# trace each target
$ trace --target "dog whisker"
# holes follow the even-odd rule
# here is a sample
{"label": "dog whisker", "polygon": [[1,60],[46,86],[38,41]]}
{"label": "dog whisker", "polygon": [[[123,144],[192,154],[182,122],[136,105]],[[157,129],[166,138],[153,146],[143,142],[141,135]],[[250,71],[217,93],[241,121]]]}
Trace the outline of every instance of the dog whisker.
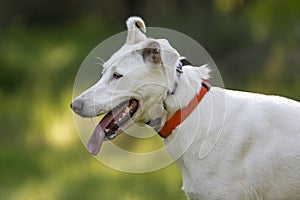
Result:
{"label": "dog whisker", "polygon": [[105,62],[105,60],[100,57],[93,57],[93,58],[98,60],[102,62],[99,64],[103,65]]}
{"label": "dog whisker", "polygon": [[103,63],[96,62],[95,64],[99,65],[99,66],[103,67]]}

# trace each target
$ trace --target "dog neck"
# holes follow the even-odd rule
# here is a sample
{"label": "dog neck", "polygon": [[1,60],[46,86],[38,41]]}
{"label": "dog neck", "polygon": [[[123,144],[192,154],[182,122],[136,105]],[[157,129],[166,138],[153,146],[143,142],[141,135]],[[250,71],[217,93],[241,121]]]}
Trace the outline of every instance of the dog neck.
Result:
{"label": "dog neck", "polygon": [[182,71],[184,72],[180,75],[180,79],[178,79],[178,85],[174,93],[175,94],[168,94],[165,100],[165,105],[168,113],[167,118],[168,119],[169,119],[173,116],[176,111],[185,107],[189,104],[189,103],[199,91],[202,85],[202,80],[207,78],[203,77],[201,71],[199,74],[199,70],[195,67],[189,66],[184,66]]}
{"label": "dog neck", "polygon": [[[160,136],[165,138],[169,136],[173,131],[178,126],[190,115],[200,102],[206,93],[210,90],[210,85],[201,77],[196,78],[197,74],[201,75],[201,73],[189,73],[187,72],[185,76],[182,77],[183,80],[180,82],[180,86],[176,92],[178,86],[178,82],[175,82],[174,86],[176,86],[171,93],[173,98],[169,98],[170,102],[166,106],[169,112],[168,113],[167,121],[164,125],[159,131]],[[180,63],[179,67],[179,73],[177,70],[177,77],[180,81],[180,73],[182,73],[182,64]],[[200,90],[199,87],[199,82],[200,82]],[[197,81],[195,80],[202,80],[202,81]],[[186,101],[180,101],[184,99]]]}

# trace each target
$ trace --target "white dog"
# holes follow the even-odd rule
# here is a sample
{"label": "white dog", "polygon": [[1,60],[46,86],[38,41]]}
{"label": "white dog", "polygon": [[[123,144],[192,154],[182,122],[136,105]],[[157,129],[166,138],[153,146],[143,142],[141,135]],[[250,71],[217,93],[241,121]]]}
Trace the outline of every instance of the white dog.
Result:
{"label": "white dog", "polygon": [[239,200],[243,199],[296,200],[300,200],[300,103],[282,97],[227,90],[210,86],[205,80],[209,78],[209,69],[205,66],[200,67],[182,66],[181,62],[182,56],[164,39],[157,39],[147,38],[145,34],[146,28],[143,20],[138,17],[130,17],[127,22],[128,34],[126,42],[123,47],[112,56],[104,65],[103,77],[95,85],[84,92],[73,101],[71,107],[78,114],[84,117],[93,117],[107,113],[97,126],[88,143],[88,151],[96,156],[104,139],[111,139],[120,134],[121,130],[138,121],[154,127],[165,139],[165,144],[176,142],[166,149],[175,158],[181,152],[185,153],[176,161],[182,173],[184,189],[188,199],[218,199]]}

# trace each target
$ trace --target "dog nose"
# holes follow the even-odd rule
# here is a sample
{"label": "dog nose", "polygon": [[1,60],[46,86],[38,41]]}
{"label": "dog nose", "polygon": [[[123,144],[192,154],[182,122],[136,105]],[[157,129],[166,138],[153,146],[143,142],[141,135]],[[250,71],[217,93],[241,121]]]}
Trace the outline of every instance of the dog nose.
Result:
{"label": "dog nose", "polygon": [[75,99],[70,105],[71,109],[77,113],[78,112],[83,108],[83,101],[80,99]]}

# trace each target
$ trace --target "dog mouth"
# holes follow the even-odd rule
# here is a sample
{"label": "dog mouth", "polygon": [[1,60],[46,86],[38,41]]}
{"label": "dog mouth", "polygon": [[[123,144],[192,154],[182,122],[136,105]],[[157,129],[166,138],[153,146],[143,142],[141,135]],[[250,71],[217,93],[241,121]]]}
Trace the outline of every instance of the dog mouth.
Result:
{"label": "dog mouth", "polygon": [[121,103],[106,114],[100,121],[95,128],[93,133],[90,138],[87,146],[89,153],[93,155],[97,155],[100,150],[101,147],[104,140],[110,140],[114,138],[122,132],[130,123],[132,118],[138,109],[139,105],[139,101],[135,99],[130,99]]}

